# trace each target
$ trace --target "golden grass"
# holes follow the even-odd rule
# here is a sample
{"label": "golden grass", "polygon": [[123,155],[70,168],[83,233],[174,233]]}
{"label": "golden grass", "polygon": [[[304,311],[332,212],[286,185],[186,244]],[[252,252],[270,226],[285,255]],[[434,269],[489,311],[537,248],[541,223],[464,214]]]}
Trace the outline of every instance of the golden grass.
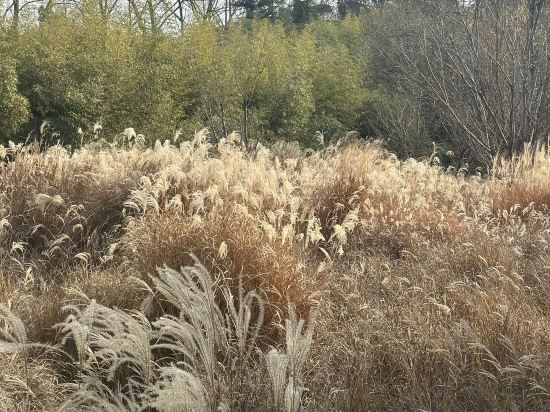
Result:
{"label": "golden grass", "polygon": [[[25,322],[29,342],[46,343],[76,353],[53,326],[64,321],[66,304],[99,305],[144,336],[171,322],[162,317],[179,311],[155,304],[158,267],[190,267],[196,257],[213,277],[214,318],[235,320],[217,331],[217,367],[196,361],[200,371],[181,366],[166,370],[171,362],[186,360],[166,346],[153,351],[156,375],[149,386],[141,381],[142,374],[121,366],[98,349],[121,331],[109,333],[89,349],[115,370],[111,378],[71,364],[67,355],[47,358],[43,351],[29,352],[27,365],[48,365],[29,399],[34,410],[48,410],[61,399],[46,397],[46,391],[73,382],[69,397],[93,395],[88,402],[98,402],[103,395],[113,403],[140,404],[124,397],[132,394],[132,388],[115,389],[122,379],[130,377],[156,396],[170,396],[164,389],[170,379],[193,386],[195,407],[229,405],[231,410],[272,410],[283,407],[285,386],[294,394],[292,410],[550,410],[550,183],[550,154],[541,147],[512,160],[496,159],[491,176],[470,176],[411,159],[401,162],[376,143],[343,142],[314,153],[299,152],[295,146],[277,145],[273,152],[260,146],[251,154],[243,152],[236,134],[212,146],[203,132],[181,144],[157,142],[152,148],[122,147],[95,142],[72,153],[56,146],[43,153],[28,145],[4,148],[14,158],[0,166],[0,300]],[[305,320],[314,308],[318,312],[313,344],[307,342],[296,381],[286,363],[293,349],[278,330],[294,310]],[[263,320],[246,360],[233,355],[252,341],[237,332],[249,317]],[[28,395],[4,384],[0,408]],[[23,378],[11,353],[9,375]],[[210,342],[195,324],[195,342]],[[255,291],[266,307],[250,304]],[[179,327],[193,320],[191,315],[179,319]],[[226,343],[220,336],[226,333],[238,333]],[[266,355],[267,343],[279,348]],[[284,331],[300,328],[297,320]],[[140,341],[145,349],[156,343]]]}
{"label": "golden grass", "polygon": [[236,292],[240,285],[247,291],[257,290],[265,293],[268,304],[266,311],[267,324],[276,316],[279,321],[285,318],[289,303],[293,304],[301,316],[307,317],[314,298],[322,289],[322,285],[315,284],[315,272],[304,265],[303,252],[293,240],[288,240],[285,245],[278,239],[272,239],[251,217],[228,212],[216,219],[189,217],[177,212],[172,212],[159,215],[151,214],[134,221],[121,241],[132,266],[145,277],[149,274],[154,273],[157,267],[167,266],[177,268],[191,264],[193,260],[191,254],[195,256],[213,273],[219,273],[224,283]]}

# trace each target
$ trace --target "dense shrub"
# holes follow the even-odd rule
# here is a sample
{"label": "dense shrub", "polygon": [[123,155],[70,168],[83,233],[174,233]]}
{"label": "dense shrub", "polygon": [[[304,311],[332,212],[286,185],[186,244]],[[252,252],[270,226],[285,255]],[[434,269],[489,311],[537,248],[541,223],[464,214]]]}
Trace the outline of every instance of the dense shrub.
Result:
{"label": "dense shrub", "polygon": [[22,95],[29,101],[30,121],[22,125],[26,117],[25,106],[10,104],[14,111],[7,116],[12,124],[3,126],[9,136],[22,137],[32,132],[35,137],[55,143],[58,139],[73,144],[96,138],[94,126],[102,125],[102,135],[110,138],[130,127],[147,138],[171,139],[177,133],[191,134],[206,126],[217,139],[237,130],[245,141],[273,141],[277,135],[311,145],[316,130],[324,131],[327,135],[342,134],[355,128],[365,93],[359,56],[353,51],[362,30],[361,21],[352,19],[302,30],[285,29],[282,25],[259,21],[231,23],[225,30],[207,22],[199,22],[189,25],[178,35],[165,33],[145,34],[138,32],[123,21],[114,19],[108,22],[93,13],[85,16],[53,14],[40,24],[20,27],[20,32],[6,43],[6,55],[15,61],[16,72],[8,76],[12,96]]}
{"label": "dense shrub", "polygon": [[0,142],[7,141],[8,138],[16,134],[23,123],[27,120],[29,113],[28,101],[18,92],[17,83],[17,75],[14,62],[10,58],[3,56],[0,48],[0,138]]}

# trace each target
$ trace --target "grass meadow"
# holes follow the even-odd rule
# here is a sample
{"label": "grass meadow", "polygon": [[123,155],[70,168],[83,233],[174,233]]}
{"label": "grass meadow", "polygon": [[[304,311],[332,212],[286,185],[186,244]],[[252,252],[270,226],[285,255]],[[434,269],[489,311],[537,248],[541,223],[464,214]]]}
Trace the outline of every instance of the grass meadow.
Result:
{"label": "grass meadow", "polygon": [[213,145],[204,130],[190,140],[159,142],[148,148],[136,141],[115,144],[92,142],[72,151],[57,145],[41,151],[36,144],[12,144],[0,148],[0,345],[0,411],[385,411],[550,411],[550,155],[544,147],[530,148],[513,160],[497,159],[488,174],[440,167],[436,153],[425,161],[399,160],[376,143],[347,139],[307,152],[288,142],[246,151],[235,133]]}

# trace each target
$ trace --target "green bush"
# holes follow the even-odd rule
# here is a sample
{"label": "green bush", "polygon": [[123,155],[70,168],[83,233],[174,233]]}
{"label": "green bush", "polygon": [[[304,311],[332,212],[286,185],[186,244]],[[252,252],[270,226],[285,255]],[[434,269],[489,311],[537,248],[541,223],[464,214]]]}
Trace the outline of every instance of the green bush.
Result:
{"label": "green bush", "polygon": [[329,135],[338,134],[357,128],[366,94],[364,83],[364,55],[361,51],[362,23],[359,19],[347,19],[341,22],[313,23],[299,30],[285,28],[282,24],[256,20],[239,21],[223,29],[210,22],[196,22],[185,27],[180,34],[140,32],[121,20],[106,20],[91,12],[83,16],[51,14],[37,26],[22,26],[7,51],[16,62],[21,94],[29,100],[30,122],[23,124],[11,116],[12,130],[22,136],[32,132],[38,139],[47,130],[68,144],[94,137],[94,125],[101,124],[104,137],[112,137],[131,127],[151,140],[172,138],[179,130],[185,135],[207,126],[214,140],[237,130],[247,140],[271,142],[281,138],[310,146],[317,129]]}
{"label": "green bush", "polygon": [[17,78],[14,61],[0,55],[0,142],[5,142],[17,132],[22,124],[26,121],[29,115],[28,102],[17,90]]}

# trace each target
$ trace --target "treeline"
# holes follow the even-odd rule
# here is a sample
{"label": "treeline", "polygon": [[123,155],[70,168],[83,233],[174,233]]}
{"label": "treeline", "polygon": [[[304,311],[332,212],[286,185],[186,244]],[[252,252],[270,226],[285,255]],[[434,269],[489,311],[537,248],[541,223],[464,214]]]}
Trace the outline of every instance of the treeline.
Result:
{"label": "treeline", "polygon": [[498,152],[511,156],[528,144],[532,146],[547,139],[550,128],[550,77],[549,12],[546,0],[469,1],[447,0],[339,1],[335,3],[310,0],[277,1],[273,0],[179,0],[174,3],[152,0],[57,2],[8,0],[0,26],[0,139],[4,141],[29,136],[45,141],[79,142],[102,135],[109,138],[131,127],[148,139],[165,139],[180,133],[186,135],[207,126],[215,139],[237,130],[245,141],[298,140],[303,146],[315,145],[315,132],[322,132],[326,138],[339,137],[352,130],[364,137],[381,138],[398,156],[428,156],[435,146],[447,163],[475,162],[488,165]]}
{"label": "treeline", "polygon": [[107,137],[131,127],[148,137],[162,139],[172,137],[179,130],[186,135],[206,126],[215,137],[239,131],[244,139],[267,140],[282,138],[293,140],[311,139],[317,130],[332,134],[358,129],[360,114],[366,100],[364,44],[361,19],[349,19],[337,23],[317,22],[302,30],[285,30],[284,25],[255,20],[233,24],[224,29],[209,22],[192,23],[179,35],[165,33],[145,35],[122,23],[106,23],[93,14],[82,20],[72,16],[56,15],[40,25],[27,26],[15,34],[4,31],[1,64],[3,76],[1,88],[2,132],[4,139],[24,135],[53,133],[64,140],[77,139],[79,131],[90,137],[99,124]]}

